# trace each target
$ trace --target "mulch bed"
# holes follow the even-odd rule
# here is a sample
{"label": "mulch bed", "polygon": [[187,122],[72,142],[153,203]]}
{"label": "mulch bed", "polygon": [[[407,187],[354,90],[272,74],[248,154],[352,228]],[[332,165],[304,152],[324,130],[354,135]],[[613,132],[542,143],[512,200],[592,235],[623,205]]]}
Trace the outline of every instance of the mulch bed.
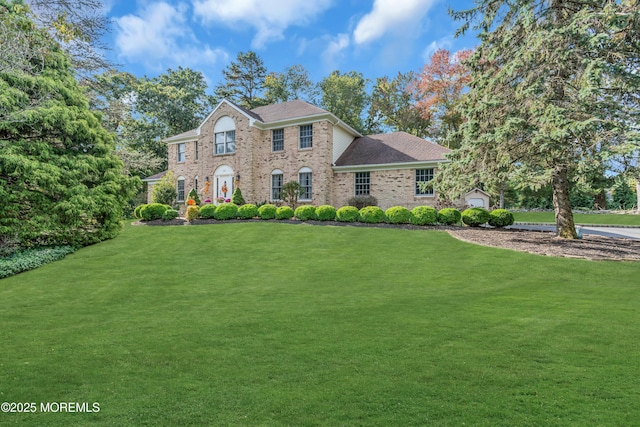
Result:
{"label": "mulch bed", "polygon": [[[564,239],[556,237],[554,233],[538,231],[508,230],[500,229],[441,226],[416,226],[409,224],[369,224],[357,222],[349,223],[328,221],[272,220],[279,223],[360,227],[369,228],[398,228],[414,230],[433,230],[448,231],[454,238],[471,243],[487,246],[496,247],[542,255],[559,257],[580,258],[595,260],[640,261],[640,241],[636,240],[589,235],[585,235],[583,239],[577,240]],[[231,220],[223,221],[211,219],[201,219],[195,220],[190,223],[183,219],[180,218],[168,221],[160,220],[145,222],[136,221],[133,225],[163,226],[223,224],[228,223],[265,222],[259,219],[247,220]]]}

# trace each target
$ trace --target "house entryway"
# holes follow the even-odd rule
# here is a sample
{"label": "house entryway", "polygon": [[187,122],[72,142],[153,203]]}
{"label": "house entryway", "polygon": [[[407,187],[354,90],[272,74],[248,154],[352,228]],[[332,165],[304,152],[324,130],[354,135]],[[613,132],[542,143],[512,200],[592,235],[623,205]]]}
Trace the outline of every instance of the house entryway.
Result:
{"label": "house entryway", "polygon": [[217,168],[214,173],[214,197],[217,201],[218,198],[230,199],[233,193],[234,189],[234,171],[230,166],[224,165]]}

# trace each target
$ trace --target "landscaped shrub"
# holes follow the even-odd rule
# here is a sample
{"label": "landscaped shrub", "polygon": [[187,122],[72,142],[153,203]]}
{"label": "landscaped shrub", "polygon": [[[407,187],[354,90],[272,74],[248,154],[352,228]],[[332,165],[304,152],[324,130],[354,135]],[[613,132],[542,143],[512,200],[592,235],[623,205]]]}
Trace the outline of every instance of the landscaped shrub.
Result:
{"label": "landscaped shrub", "polygon": [[358,219],[359,211],[356,207],[352,206],[343,206],[336,211],[336,217],[337,221],[344,222],[354,222]]}
{"label": "landscaped shrub", "polygon": [[257,216],[258,216],[258,207],[254,204],[244,204],[241,206],[239,206],[238,211],[238,217],[241,219],[251,219]]}
{"label": "landscaped shrub", "polygon": [[329,205],[321,205],[316,208],[315,213],[317,220],[322,221],[333,221],[336,216],[336,210],[333,206]]}
{"label": "landscaped shrub", "polygon": [[419,206],[411,209],[411,223],[415,225],[433,225],[437,223],[437,213],[436,209],[430,206]]}
{"label": "landscaped shrub", "polygon": [[461,219],[461,215],[460,211],[454,208],[443,208],[438,212],[437,219],[440,224],[447,225],[454,225],[459,223]]}
{"label": "landscaped shrub", "polygon": [[186,217],[187,221],[192,221],[199,218],[199,210],[197,206],[188,206],[186,212]]}
{"label": "landscaped shrub", "polygon": [[214,218],[215,213],[217,206],[212,204],[208,204],[200,207],[199,210],[200,214],[200,218],[205,219],[209,219]]}
{"label": "landscaped shrub", "polygon": [[514,224],[514,217],[512,213],[507,210],[503,209],[496,209],[490,212],[488,222],[491,226],[500,228],[501,227],[505,227]]}
{"label": "landscaped shrub", "polygon": [[177,210],[170,208],[168,210],[167,208],[162,217],[162,220],[166,220],[164,221],[176,219],[179,215],[179,213]]}
{"label": "landscaped shrub", "polygon": [[400,206],[389,207],[385,212],[385,215],[389,223],[396,224],[407,224],[411,222],[411,212],[407,208]]}
{"label": "landscaped shrub", "polygon": [[19,273],[37,268],[45,264],[64,258],[66,255],[75,251],[74,247],[68,246],[57,246],[55,247],[40,247],[16,252],[6,257],[0,258],[0,278],[8,277]]}
{"label": "landscaped shrub", "polygon": [[295,216],[298,220],[305,221],[310,220],[314,220],[316,219],[316,215],[315,213],[316,209],[314,206],[310,205],[302,205],[295,209]]}
{"label": "landscaped shrub", "polygon": [[359,221],[365,223],[381,223],[385,222],[386,218],[384,211],[380,208],[376,206],[368,206],[359,210]]}
{"label": "landscaped shrub", "polygon": [[230,201],[238,206],[242,206],[246,203],[241,191],[239,187],[236,187],[233,193]]}
{"label": "landscaped shrub", "polygon": [[228,220],[237,218],[238,214],[238,206],[233,203],[223,203],[225,204],[218,205],[215,211],[214,216],[215,220]]}
{"label": "landscaped shrub", "polygon": [[275,205],[271,204],[264,204],[258,208],[258,215],[261,219],[265,220],[274,219],[276,215],[276,212],[277,208]]}
{"label": "landscaped shrub", "polygon": [[139,219],[141,219],[142,218],[141,213],[142,208],[146,207],[148,205],[146,204],[141,204],[134,209],[134,218]]}
{"label": "landscaped shrub", "polygon": [[291,207],[287,206],[281,206],[276,209],[276,219],[281,220],[291,219],[294,215],[294,211]]}
{"label": "landscaped shrub", "polygon": [[348,205],[356,207],[359,210],[364,207],[371,206],[377,206],[378,202],[376,198],[370,195],[360,195],[352,197],[348,200]]}
{"label": "landscaped shrub", "polygon": [[143,221],[149,221],[154,220],[161,219],[166,210],[167,210],[168,206],[163,204],[157,203],[151,203],[141,208],[139,212]]}
{"label": "landscaped shrub", "polygon": [[488,222],[490,216],[488,211],[486,209],[478,207],[472,207],[474,208],[469,208],[462,212],[462,221],[463,223],[472,227],[477,227]]}
{"label": "landscaped shrub", "polygon": [[195,189],[191,189],[189,193],[188,194],[187,199],[185,203],[188,205],[189,205],[189,200],[193,200],[193,203],[196,205],[201,205],[201,202],[197,193]]}

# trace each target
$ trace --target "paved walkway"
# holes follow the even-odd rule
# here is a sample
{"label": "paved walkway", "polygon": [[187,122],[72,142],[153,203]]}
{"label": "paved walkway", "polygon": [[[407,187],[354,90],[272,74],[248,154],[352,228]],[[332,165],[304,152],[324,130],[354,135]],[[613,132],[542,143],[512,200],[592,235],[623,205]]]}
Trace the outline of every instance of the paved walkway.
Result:
{"label": "paved walkway", "polygon": [[[604,226],[582,226],[578,225],[578,228],[581,228],[583,234],[599,235],[608,237],[625,238],[636,240],[640,240],[640,227],[626,227]],[[506,228],[526,230],[545,231],[556,232],[556,226],[547,224],[517,223]]]}

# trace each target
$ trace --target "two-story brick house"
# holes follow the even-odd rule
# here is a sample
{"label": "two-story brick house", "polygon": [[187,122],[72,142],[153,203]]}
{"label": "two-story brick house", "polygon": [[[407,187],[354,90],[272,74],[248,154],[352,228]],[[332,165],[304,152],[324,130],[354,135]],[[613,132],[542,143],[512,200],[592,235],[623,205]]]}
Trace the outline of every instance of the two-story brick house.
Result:
{"label": "two-story brick house", "polygon": [[[279,201],[280,190],[285,183],[294,180],[299,182],[305,191],[300,202],[316,205],[329,204],[339,207],[347,204],[348,199],[356,195],[371,195],[377,198],[381,208],[399,205],[409,207],[433,204],[437,195],[432,191],[422,191],[417,184],[432,178],[438,165],[445,160],[446,148],[403,132],[367,136],[363,136],[329,112],[302,101],[293,101],[246,110],[224,99],[198,128],[166,139],[169,150],[168,166],[177,178],[178,202],[182,202],[191,188],[195,188],[202,199],[229,198],[237,185],[241,188],[244,198],[249,202]],[[153,185],[162,177],[163,173],[145,179],[149,184],[149,196]]]}

